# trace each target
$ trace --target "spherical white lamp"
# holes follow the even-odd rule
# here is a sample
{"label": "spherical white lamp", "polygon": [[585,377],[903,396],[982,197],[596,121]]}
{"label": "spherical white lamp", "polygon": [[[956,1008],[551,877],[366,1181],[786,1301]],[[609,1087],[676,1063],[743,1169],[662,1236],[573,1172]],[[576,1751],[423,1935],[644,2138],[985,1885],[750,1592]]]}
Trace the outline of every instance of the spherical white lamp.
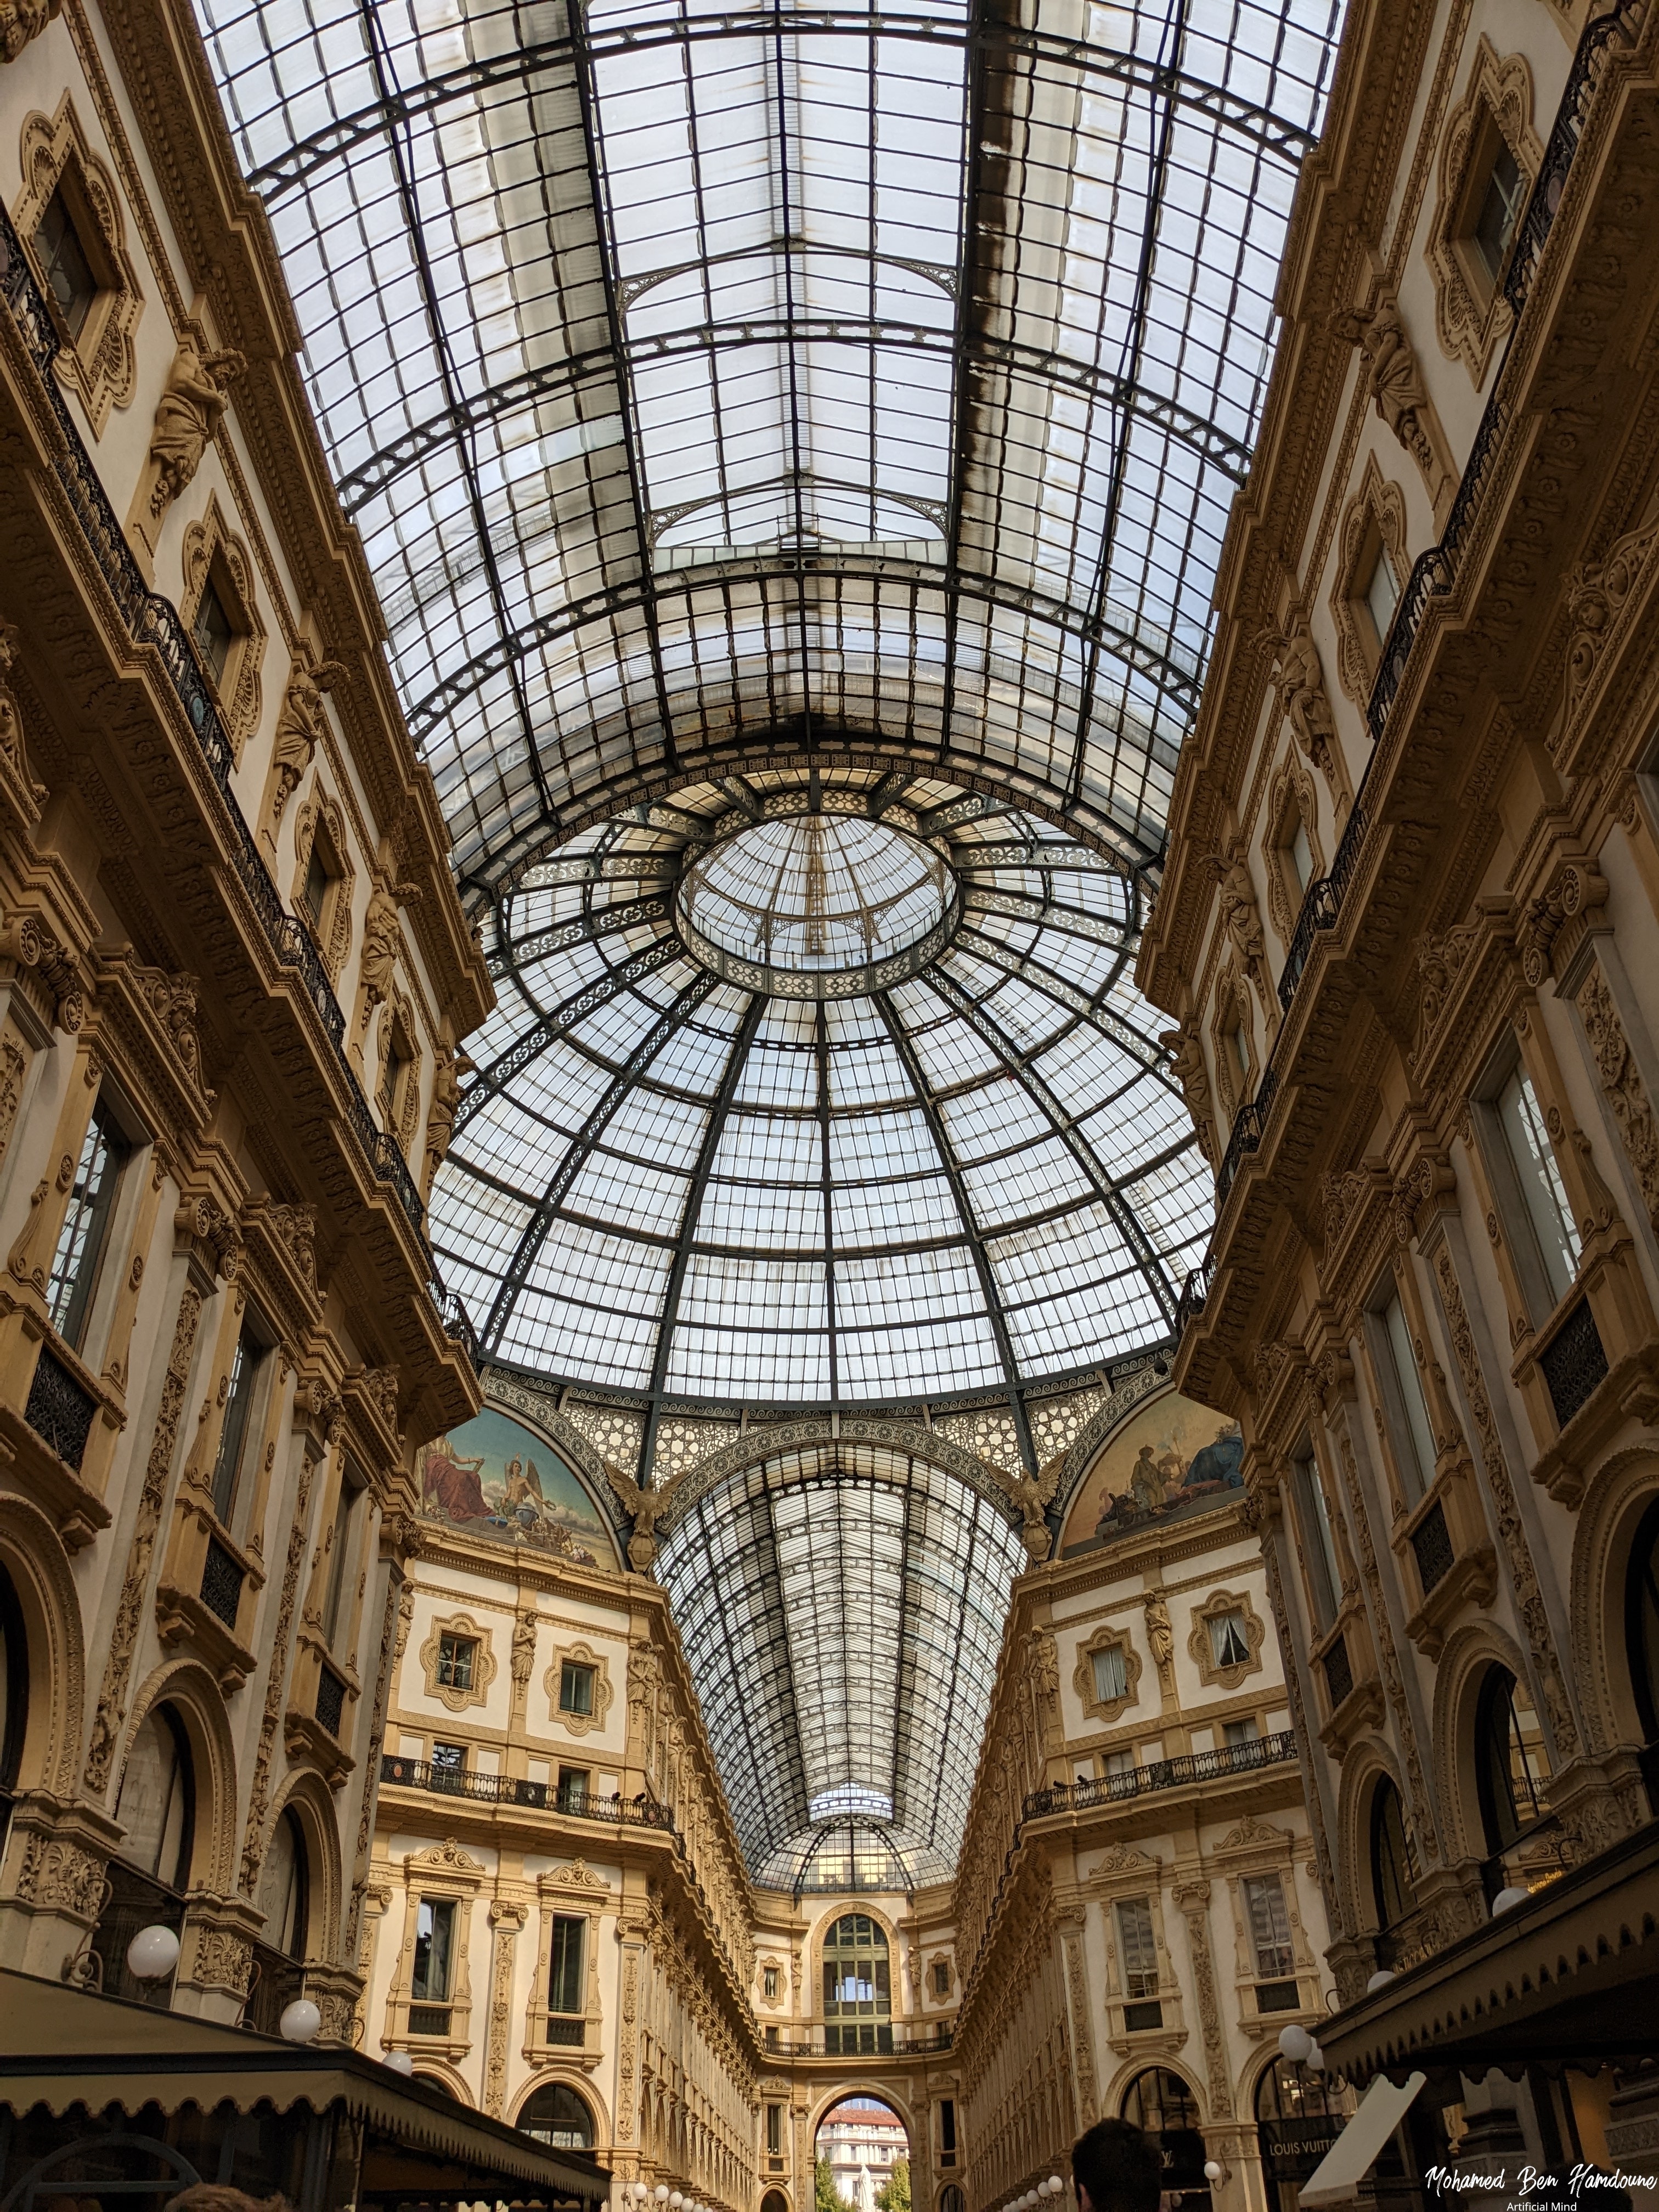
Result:
{"label": "spherical white lamp", "polygon": [[1048,2179],[1046,2185],[1050,2196],[1058,2197],[1064,2193],[1065,2184],[1061,2177],[1052,2174]]}
{"label": "spherical white lamp", "polygon": [[1524,1887],[1505,1887],[1497,1893],[1491,1904],[1491,1917],[1495,1917],[1528,1900],[1531,1893]]}
{"label": "spherical white lamp", "polygon": [[1380,1968],[1370,1977],[1366,1984],[1366,1994],[1374,1994],[1391,1983],[1397,1976],[1394,1970]]}
{"label": "spherical white lamp", "polygon": [[1281,2055],[1293,2064],[1305,2064],[1314,2046],[1313,2039],[1305,2028],[1298,2024],[1291,2024],[1280,2031],[1277,2044]]}
{"label": "spherical white lamp", "polygon": [[632,2185],[631,2194],[636,2203],[642,2203],[647,2201],[650,2194],[649,2185],[641,2180],[637,2180]]}
{"label": "spherical white lamp", "polygon": [[1308,2071],[1322,2074],[1325,2069],[1325,2062],[1322,2050],[1317,2043],[1314,2042],[1311,2045],[1308,2057],[1304,2063]]}
{"label": "spherical white lamp", "polygon": [[658,2203],[665,2205],[668,2202],[670,2192],[667,2184],[659,2184],[653,2192],[654,2199]]}
{"label": "spherical white lamp", "polygon": [[677,2190],[671,2192],[668,2198],[671,2212],[679,2212],[679,2209],[686,2201],[681,2192]]}
{"label": "spherical white lamp", "polygon": [[414,2070],[414,2060],[407,2051],[395,2050],[382,2052],[382,2063],[387,2069],[404,2076],[412,2076]]}
{"label": "spherical white lamp", "polygon": [[1213,2185],[1219,2182],[1223,2179],[1224,2168],[1219,2162],[1212,2159],[1206,2161],[1203,2170],[1206,2179]]}
{"label": "spherical white lamp", "polygon": [[313,2040],[319,2032],[322,2022],[320,2010],[311,2000],[301,1997],[292,2002],[285,2008],[279,2019],[279,2032],[283,2039],[296,2044],[305,2044]]}
{"label": "spherical white lamp", "polygon": [[143,1928],[134,1936],[128,1947],[125,1961],[131,1972],[140,1981],[149,1982],[162,1979],[175,1969],[180,1954],[179,1941],[175,1930],[164,1925],[155,1924]]}

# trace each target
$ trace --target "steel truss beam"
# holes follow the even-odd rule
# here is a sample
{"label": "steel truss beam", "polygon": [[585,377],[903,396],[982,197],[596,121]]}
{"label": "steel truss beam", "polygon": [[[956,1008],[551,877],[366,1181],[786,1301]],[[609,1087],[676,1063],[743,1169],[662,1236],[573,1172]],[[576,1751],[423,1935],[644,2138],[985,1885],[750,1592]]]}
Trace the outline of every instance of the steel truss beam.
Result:
{"label": "steel truss beam", "polygon": [[678,936],[671,933],[566,1000],[469,1082],[458,1107],[453,1133],[458,1133],[484,1103],[585,1016],[677,958],[691,958]]}
{"label": "steel truss beam", "polygon": [[[318,168],[343,157],[358,144],[457,102],[471,103],[484,91],[574,67],[579,42],[566,37],[507,47],[393,94],[382,88],[380,98],[284,149],[280,157],[250,172],[246,181],[264,198],[276,199],[301,185]],[[1170,64],[1027,28],[988,14],[978,29],[983,42],[1036,64],[1074,70],[1093,81],[1168,99],[1296,165],[1317,143],[1317,133]],[[758,27],[754,13],[659,19],[591,33],[585,43],[593,62],[672,46],[692,46],[732,39],[753,42]],[[932,46],[961,45],[963,36],[924,14],[792,9],[786,27],[801,40],[908,40]]]}
{"label": "steel truss beam", "polygon": [[982,1231],[953,1145],[949,1139],[937,1102],[911,1041],[894,1012],[888,993],[875,993],[875,1002],[917,1099],[948,1182],[980,1282],[981,1291],[1003,1369],[1008,1401],[1023,1463],[1028,1474],[1035,1474],[1038,1463],[1019,1385],[1019,1366]]}
{"label": "steel truss beam", "polygon": [[714,1101],[687,1191],[672,1261],[659,1314],[649,1389],[649,1407],[642,1433],[635,1479],[641,1487],[650,1486],[653,1480],[654,1455],[672,1344],[702,1200],[747,1057],[769,1001],[757,994],[746,1006]]}
{"label": "steel truss beam", "polygon": [[964,911],[979,908],[1052,925],[1066,933],[1127,951],[1134,950],[1141,933],[1133,922],[1121,922],[1061,902],[969,883],[963,885],[963,898]]}
{"label": "steel truss beam", "polygon": [[557,1164],[504,1273],[480,1340],[486,1358],[495,1350],[536,1257],[574,1179],[597,1146],[604,1131],[650,1062],[717,987],[714,975],[701,970],[672,1006],[660,1015],[616,1073]]}
{"label": "steel truss beam", "polygon": [[1066,1145],[1106,1207],[1148,1285],[1172,1334],[1176,1330],[1177,1302],[1160,1259],[1115,1180],[1107,1174],[1092,1147],[1046,1084],[1008,1041],[1004,1032],[948,974],[937,966],[923,970],[923,979],[965,1020],[1024,1089]]}
{"label": "steel truss beam", "polygon": [[965,920],[957,933],[957,943],[971,939],[971,950],[1069,1010],[1130,1055],[1174,1096],[1182,1096],[1163,1050],[1127,1022],[1043,965],[972,927]]}
{"label": "steel truss beam", "polygon": [[524,939],[508,941],[509,949],[491,954],[486,966],[495,981],[519,970],[530,963],[579,943],[599,943],[608,937],[648,922],[672,919],[672,902],[664,896],[653,896],[611,905],[549,927]]}

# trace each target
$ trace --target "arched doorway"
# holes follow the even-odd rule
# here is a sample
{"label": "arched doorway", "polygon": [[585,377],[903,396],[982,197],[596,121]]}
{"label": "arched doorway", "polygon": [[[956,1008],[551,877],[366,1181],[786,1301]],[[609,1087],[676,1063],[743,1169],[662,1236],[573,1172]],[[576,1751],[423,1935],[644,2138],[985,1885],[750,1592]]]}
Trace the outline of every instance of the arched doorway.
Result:
{"label": "arched doorway", "polygon": [[1651,1809],[1659,1814],[1659,1501],[1656,1498],[1644,1514],[1632,1541],[1626,1588],[1626,1657],[1642,1737],[1641,1766]]}
{"label": "arched doorway", "polygon": [[815,2192],[818,2212],[837,2212],[837,2206],[849,2207],[852,2212],[911,2212],[908,2133],[904,2122],[892,2107],[880,2099],[860,2094],[842,2098],[822,2116],[815,2136]]}
{"label": "arched doorway", "polygon": [[0,1566],[0,1856],[3,1853],[22,1755],[29,1695],[27,1635],[21,1609],[9,1574]]}
{"label": "arched doorway", "polygon": [[194,1850],[196,1814],[195,1769],[184,1721],[169,1703],[154,1705],[137,1729],[128,1753],[117,1802],[116,1818],[126,1832],[107,1868],[108,1893],[94,1940],[105,1992],[165,2008],[171,2003],[173,1977],[143,1984],[128,1969],[125,1954],[133,1936],[149,1924],[181,1929]]}
{"label": "arched doorway", "polygon": [[592,2112],[579,2092],[562,2082],[548,2083],[531,2094],[520,2109],[515,2124],[519,2130],[552,2147],[584,2150],[592,2148],[595,2136]]}
{"label": "arched doorway", "polygon": [[1372,1795],[1370,1824],[1370,1857],[1373,1905],[1377,1931],[1375,1947],[1378,1965],[1389,1967],[1396,1966],[1395,1931],[1413,1909],[1417,1867],[1399,1791],[1390,1777],[1380,1778]]}
{"label": "arched doorway", "polygon": [[1312,2072],[1280,2057],[1267,2068],[1258,2081],[1255,2098],[1256,2124],[1269,2212],[1297,2212],[1299,2193],[1335,2140],[1345,2119],[1324,2075]]}
{"label": "arched doorway", "polygon": [[891,2051],[890,1968],[887,1936],[879,1924],[867,1913],[846,1913],[832,1924],[823,1942],[823,1983],[826,2051],[829,2055],[873,2054]]}
{"label": "arched doorway", "polygon": [[1178,2197],[1182,2212],[1207,2212],[1211,2191],[1203,2169],[1208,2155],[1200,2128],[1200,2114],[1194,2093],[1182,2076],[1168,2069],[1152,2068],[1134,2077],[1125,2087],[1121,2104],[1121,2115],[1144,2129],[1158,2144],[1163,2160],[1165,2197]]}
{"label": "arched doorway", "polygon": [[1480,1680],[1476,1704],[1474,1746],[1476,1790],[1486,1855],[1482,1872],[1488,1900],[1509,1883],[1504,1857],[1549,1815],[1547,1764],[1535,1711],[1509,1668],[1494,1662]]}

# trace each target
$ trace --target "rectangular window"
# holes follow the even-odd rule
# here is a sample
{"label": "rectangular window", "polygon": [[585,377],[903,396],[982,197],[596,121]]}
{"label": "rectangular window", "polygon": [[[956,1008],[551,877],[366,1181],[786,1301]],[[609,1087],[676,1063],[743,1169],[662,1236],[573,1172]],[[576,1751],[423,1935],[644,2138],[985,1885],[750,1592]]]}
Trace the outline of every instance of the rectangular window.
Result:
{"label": "rectangular window", "polygon": [[766,2107],[766,2147],[769,2156],[775,2158],[782,2155],[782,2106],[769,2103]]}
{"label": "rectangular window", "polygon": [[333,878],[319,833],[313,840],[301,900],[313,930],[320,927],[326,896]]}
{"label": "rectangular window", "polygon": [[765,2047],[769,2051],[777,2051],[780,2047],[780,2031],[776,2025],[769,2025],[765,2029]]}
{"label": "rectangular window", "polygon": [[264,1347],[245,1322],[234,1349],[213,1483],[214,1510],[222,1528],[231,1529],[246,1453],[249,1418],[264,1355]]}
{"label": "rectangular window", "polygon": [[1375,627],[1379,647],[1386,641],[1400,595],[1398,584],[1389,555],[1386,548],[1379,545],[1376,560],[1365,587],[1364,599]]}
{"label": "rectangular window", "polygon": [[1109,1778],[1129,1775],[1134,1771],[1135,1756],[1133,1748],[1127,1747],[1107,1753],[1104,1756],[1103,1764],[1105,1776]]}
{"label": "rectangular window", "polygon": [[939,2136],[943,2164],[955,2164],[957,2140],[954,2100],[946,2099],[941,2101],[939,2109],[940,2119]]}
{"label": "rectangular window", "polygon": [[1565,1294],[1576,1275],[1581,1246],[1554,1152],[1534,1087],[1522,1068],[1517,1066],[1495,1100],[1497,1119],[1552,1297],[1557,1301]]}
{"label": "rectangular window", "polygon": [[937,1998],[949,1997],[951,1988],[951,1970],[947,1962],[941,1960],[934,1963],[933,1969],[933,1994]]}
{"label": "rectangular window", "polygon": [[1294,1973],[1290,1921],[1279,1875],[1273,1874],[1244,1878],[1243,1886],[1250,1936],[1255,1954],[1257,1978],[1263,1981],[1283,1980]]}
{"label": "rectangular window", "polygon": [[412,2001],[423,2005],[447,2004],[450,1997],[456,1905],[453,1899],[422,1898],[418,1904],[411,1991]]}
{"label": "rectangular window", "polygon": [[1261,1731],[1258,1722],[1253,1717],[1224,1723],[1224,1743],[1226,1747],[1236,1747],[1260,1741]]}
{"label": "rectangular window", "polygon": [[1399,1423],[1393,1424],[1393,1439],[1408,1491],[1413,1498],[1421,1497],[1433,1480],[1437,1452],[1408,1322],[1398,1293],[1391,1295],[1380,1314],[1395,1384],[1405,1418],[1405,1434],[1397,1434]]}
{"label": "rectangular window", "polygon": [[47,1290],[47,1304],[52,1324],[64,1341],[77,1352],[81,1347],[120,1176],[129,1150],[102,1099],[95,1107],[82,1144],[67,1212],[56,1247]]}
{"label": "rectangular window", "polygon": [[1341,1585],[1334,1540],[1325,1496],[1314,1457],[1310,1455],[1295,1462],[1295,1487],[1303,1548],[1308,1568],[1317,1632],[1322,1632],[1334,1623]]}
{"label": "rectangular window", "polygon": [[37,226],[33,243],[47,289],[72,338],[79,337],[100,290],[90,261],[60,185],[52,193]]}
{"label": "rectangular window", "polygon": [[595,1671],[594,1667],[566,1659],[561,1668],[559,1708],[561,1711],[580,1717],[592,1717]]}
{"label": "rectangular window", "polygon": [[440,1636],[436,1676],[439,1686],[464,1690],[471,1689],[477,1648],[476,1640],[444,1632]]}
{"label": "rectangular window", "polygon": [[434,1790],[460,1790],[466,1767],[467,1751],[465,1745],[435,1741],[432,1745],[430,1763],[431,1784]]}
{"label": "rectangular window", "polygon": [[222,682],[236,634],[225,605],[210,577],[205,580],[191,630],[199,662],[216,686]]}
{"label": "rectangular window", "polygon": [[579,2015],[584,2011],[584,1951],[586,1921],[581,1916],[556,1916],[552,1922],[549,1994],[549,2011],[566,2016]]}
{"label": "rectangular window", "polygon": [[1116,1906],[1120,1948],[1124,1976],[1125,1995],[1131,1999],[1152,1998],[1158,1996],[1158,1970],[1152,1913],[1147,1898],[1120,1900]]}
{"label": "rectangular window", "polygon": [[766,1966],[763,1972],[763,1987],[764,1997],[769,2001],[775,2001],[780,1996],[780,1970],[774,1966]]}
{"label": "rectangular window", "polygon": [[348,1567],[355,1548],[354,1520],[363,1487],[349,1464],[343,1468],[331,1534],[326,1598],[324,1613],[324,1632],[331,1650],[336,1647],[337,1637],[349,1630],[349,1607],[343,1602],[349,1586]]}
{"label": "rectangular window", "polygon": [[591,1771],[562,1765],[558,1771],[556,1794],[556,1809],[562,1812],[580,1814],[586,1810],[590,1792]]}
{"label": "rectangular window", "polygon": [[1494,288],[1503,278],[1526,196],[1525,180],[1507,143],[1499,139],[1470,239]]}
{"label": "rectangular window", "polygon": [[1306,826],[1298,816],[1289,848],[1292,867],[1299,890],[1305,892],[1313,873],[1313,855]]}
{"label": "rectangular window", "polygon": [[1207,1626],[1214,1666],[1219,1668],[1249,1664],[1250,1656],[1249,1641],[1242,1612],[1231,1611],[1222,1614],[1210,1616]]}
{"label": "rectangular window", "polygon": [[1091,1664],[1096,1700],[1103,1704],[1124,1698],[1127,1688],[1125,1655],[1122,1647],[1115,1645],[1091,1653]]}

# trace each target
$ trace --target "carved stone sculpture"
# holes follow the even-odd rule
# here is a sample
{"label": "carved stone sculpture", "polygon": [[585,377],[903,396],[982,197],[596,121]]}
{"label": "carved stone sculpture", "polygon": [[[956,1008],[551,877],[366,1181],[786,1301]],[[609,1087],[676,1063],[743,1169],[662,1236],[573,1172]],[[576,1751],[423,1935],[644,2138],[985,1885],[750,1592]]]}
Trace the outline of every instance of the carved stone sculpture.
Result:
{"label": "carved stone sculpture", "polygon": [[273,786],[270,801],[270,829],[274,835],[288,802],[306,773],[325,731],[321,700],[348,673],[342,664],[326,659],[313,666],[297,659],[293,666],[276,728],[273,751]]}
{"label": "carved stone sculpture", "polygon": [[[8,678],[17,659],[20,633],[15,625],[0,620],[0,769],[21,798],[26,797],[33,802],[26,811],[38,819],[38,805],[46,796],[46,787],[35,781],[27,758],[21,716]],[[3,25],[3,12],[0,9],[0,25]]]}
{"label": "carved stone sculpture", "polygon": [[1297,613],[1278,646],[1278,690],[1281,711],[1290,724],[1298,748],[1323,775],[1334,803],[1342,804],[1351,797],[1336,744],[1334,723],[1319,653],[1305,617]]}
{"label": "carved stone sculpture", "polygon": [[475,1062],[445,1042],[439,1049],[426,1125],[424,1188],[428,1194],[434,1176],[447,1155],[460,1099],[462,1078],[474,1071]]}
{"label": "carved stone sculpture", "polygon": [[0,62],[9,63],[15,60],[27,45],[59,14],[60,0],[0,0]]}
{"label": "carved stone sculpture", "polygon": [[1195,1128],[1201,1153],[1213,1170],[1218,1158],[1212,1097],[1207,1067],[1195,1026],[1189,1022],[1174,1030],[1163,1033],[1158,1041],[1171,1054],[1172,1067]]}
{"label": "carved stone sculpture", "polygon": [[181,340],[157,410],[150,439],[148,468],[141,487],[142,513],[134,519],[146,551],[153,555],[164,514],[193,480],[207,447],[216,438],[227,406],[229,387],[246,370],[245,357],[234,349],[206,349],[188,332]]}
{"label": "carved stone sculpture", "polygon": [[1369,312],[1355,311],[1336,319],[1335,329],[1360,349],[1376,412],[1418,465],[1432,499],[1437,502],[1447,485],[1449,473],[1431,401],[1414,350],[1393,296],[1384,293]]}

